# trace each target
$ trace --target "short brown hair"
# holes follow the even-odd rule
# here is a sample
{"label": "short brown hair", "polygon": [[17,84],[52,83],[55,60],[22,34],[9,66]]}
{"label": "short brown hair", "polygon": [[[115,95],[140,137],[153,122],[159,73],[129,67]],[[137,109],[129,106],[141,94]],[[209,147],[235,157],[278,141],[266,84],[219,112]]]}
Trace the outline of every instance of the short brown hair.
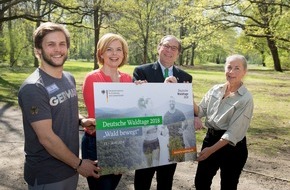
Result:
{"label": "short brown hair", "polygon": [[67,46],[69,49],[70,45],[70,35],[68,31],[63,25],[50,22],[46,22],[44,23],[43,23],[35,30],[33,34],[34,46],[37,49],[42,49],[42,45],[43,39],[46,35],[52,32],[59,31],[64,33],[66,40]]}

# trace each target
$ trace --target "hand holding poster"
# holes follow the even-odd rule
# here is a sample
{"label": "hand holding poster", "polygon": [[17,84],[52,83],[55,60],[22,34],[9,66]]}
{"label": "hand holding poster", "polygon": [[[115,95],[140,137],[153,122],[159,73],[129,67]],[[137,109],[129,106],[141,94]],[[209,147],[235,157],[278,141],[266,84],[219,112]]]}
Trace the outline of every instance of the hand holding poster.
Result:
{"label": "hand holding poster", "polygon": [[168,84],[164,83],[148,83],[137,85],[133,83],[94,83],[95,112],[96,116],[97,144],[97,153],[99,165],[102,169],[102,174],[121,173],[132,170],[151,167],[173,163],[187,161],[196,159],[196,150],[195,133],[193,123],[194,123],[192,85],[191,83]]}

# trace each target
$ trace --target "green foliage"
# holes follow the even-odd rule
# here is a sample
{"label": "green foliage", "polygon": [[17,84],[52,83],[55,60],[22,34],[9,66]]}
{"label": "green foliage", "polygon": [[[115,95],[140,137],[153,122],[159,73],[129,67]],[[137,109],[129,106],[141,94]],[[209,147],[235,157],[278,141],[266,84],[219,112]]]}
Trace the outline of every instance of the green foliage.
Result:
{"label": "green foliage", "polygon": [[0,51],[0,61],[2,62],[6,62],[7,58],[7,50],[4,36],[2,35],[0,35],[0,48],[1,46]]}
{"label": "green foliage", "polygon": [[[100,162],[100,167],[105,168],[102,170],[102,174],[106,174],[115,173],[115,171],[119,171],[121,173],[138,168],[145,165],[140,148],[140,137],[136,137],[134,138],[118,138],[118,141],[112,139],[102,140],[101,142],[97,142],[97,151],[103,153],[98,155],[98,159]],[[125,165],[128,167],[123,168],[120,166],[124,166]],[[110,149],[110,151],[107,150]]]}
{"label": "green foliage", "polygon": [[80,28],[70,27],[69,28],[71,35],[70,59],[80,60],[91,61],[94,59],[94,50],[95,46],[94,39],[94,35],[93,30],[89,30],[84,28]]}
{"label": "green foliage", "polygon": [[[38,20],[64,23],[70,29],[71,39],[70,59],[90,61],[94,58],[95,40],[101,35],[108,32],[114,32],[123,35],[128,42],[130,49],[128,62],[132,65],[138,65],[145,62],[152,62],[156,60],[156,49],[160,39],[163,35],[172,34],[182,39],[184,51],[180,60],[182,65],[202,64],[208,62],[222,63],[228,54],[237,53],[242,53],[255,62],[261,62],[265,58],[267,66],[273,66],[274,61],[273,56],[268,44],[265,39],[273,40],[273,46],[278,48],[278,57],[281,61],[281,65],[285,68],[289,68],[289,49],[290,21],[289,2],[284,0],[264,1],[204,0],[191,0],[171,1],[161,0],[157,1],[139,0],[110,0],[102,1],[91,0],[83,1],[71,0],[49,1],[41,1],[40,9],[36,11],[37,1],[17,1],[13,0],[11,4],[5,4],[6,8],[10,7],[12,16],[9,18],[8,11],[4,12],[5,19],[12,19],[13,40],[16,48],[10,47],[7,27],[8,23],[0,18],[0,23],[3,29],[0,33],[4,38],[0,37],[0,61],[10,60],[10,50],[15,50],[14,55],[19,65],[33,65],[32,35],[37,19],[36,15],[45,14]],[[27,15],[22,18],[12,17],[23,14]],[[263,49],[264,55],[260,54]]]}
{"label": "green foliage", "polygon": [[280,51],[280,60],[282,64],[282,66],[286,69],[284,70],[289,69],[290,69],[290,51],[286,51],[286,50],[284,51]]}
{"label": "green foliage", "polygon": [[[10,65],[16,66],[18,62],[20,66],[25,65],[32,64],[34,59],[33,53],[32,36],[33,28],[32,23],[24,20],[18,19],[20,20],[17,20],[11,21],[13,26],[12,31],[9,31],[7,27],[4,28],[3,33],[5,37],[5,47],[7,47],[6,52],[7,53],[6,57],[8,57],[12,50],[14,53],[14,58],[16,62],[17,63],[10,63]],[[14,46],[10,48],[10,41],[13,41]],[[9,37],[9,32],[12,32],[11,36],[12,38]]]}
{"label": "green foliage", "polygon": [[144,1],[126,0],[117,2],[116,7],[122,7],[120,15],[117,19],[112,26],[116,32],[122,34],[128,42],[130,48],[129,59],[131,65],[138,65],[142,63],[155,61],[156,57],[157,50],[157,46],[159,41],[163,35],[167,34],[166,28],[164,30],[164,24],[168,21],[164,14],[164,7],[169,3],[163,0],[157,1]]}

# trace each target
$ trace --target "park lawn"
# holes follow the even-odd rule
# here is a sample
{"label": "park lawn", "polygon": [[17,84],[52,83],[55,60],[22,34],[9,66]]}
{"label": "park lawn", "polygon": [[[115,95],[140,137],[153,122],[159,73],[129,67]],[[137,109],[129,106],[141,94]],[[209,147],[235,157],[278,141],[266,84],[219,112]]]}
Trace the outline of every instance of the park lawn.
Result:
{"label": "park lawn", "polygon": [[[286,71],[282,73],[273,71],[272,69],[250,65],[248,73],[244,81],[245,84],[252,94],[254,98],[254,115],[247,136],[248,140],[249,150],[257,154],[261,154],[269,156],[285,156],[290,153],[290,80],[290,72]],[[224,83],[225,79],[223,69],[223,65],[209,64],[205,65],[198,65],[194,67],[182,67],[193,76],[193,84],[194,100],[198,103],[209,88],[218,83]],[[5,102],[13,105],[17,105],[17,93],[21,84],[26,77],[36,69],[29,67],[17,67],[13,68],[0,66],[0,102]],[[85,115],[85,111],[81,91],[82,84],[85,76],[93,67],[93,63],[72,61],[68,61],[65,65],[65,70],[69,71],[76,77],[77,89],[80,100],[80,112]],[[120,70],[132,75],[135,66],[124,65]],[[198,145],[199,147],[205,133],[205,129],[196,133]]]}

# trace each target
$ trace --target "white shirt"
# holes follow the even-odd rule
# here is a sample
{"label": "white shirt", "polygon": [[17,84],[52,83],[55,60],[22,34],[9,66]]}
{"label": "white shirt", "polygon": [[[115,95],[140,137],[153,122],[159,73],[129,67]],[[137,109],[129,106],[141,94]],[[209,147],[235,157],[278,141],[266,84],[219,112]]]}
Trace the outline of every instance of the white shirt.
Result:
{"label": "white shirt", "polygon": [[[168,76],[173,76],[173,66],[172,66],[168,68]],[[166,67],[163,66],[160,62],[159,60],[158,62],[161,68],[163,75],[164,76],[165,75],[164,71]]]}

